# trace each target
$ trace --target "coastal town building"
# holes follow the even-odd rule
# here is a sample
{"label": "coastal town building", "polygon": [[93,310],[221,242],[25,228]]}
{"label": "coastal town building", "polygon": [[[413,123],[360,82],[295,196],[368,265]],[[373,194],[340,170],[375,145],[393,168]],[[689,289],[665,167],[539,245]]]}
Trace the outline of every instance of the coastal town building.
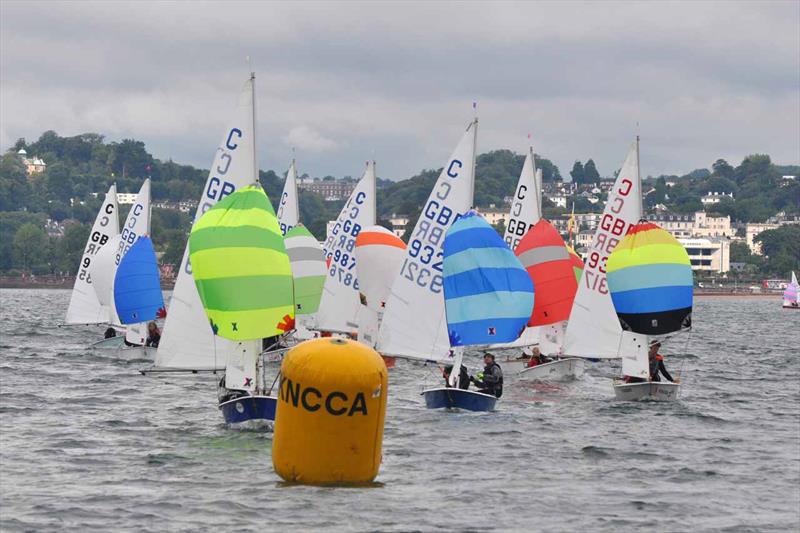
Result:
{"label": "coastal town building", "polygon": [[703,211],[699,211],[691,214],[660,213],[646,216],[646,219],[657,224],[677,238],[708,237],[732,237],[734,233],[729,216],[710,216]]}
{"label": "coastal town building", "polygon": [[40,158],[38,156],[28,157],[27,151],[23,148],[22,148],[16,153],[21,159],[26,168],[26,172],[29,177],[44,172],[46,169],[46,163]]}
{"label": "coastal town building", "polygon": [[389,219],[389,222],[392,227],[393,232],[396,236],[401,237],[405,234],[409,221],[409,217],[406,215],[402,215],[392,214]]}
{"label": "coastal town building", "polygon": [[728,198],[732,200],[734,199],[733,193],[715,192],[708,192],[705,196],[701,197],[701,203],[704,205],[712,205],[718,203],[724,199]]}
{"label": "coastal town building", "polygon": [[137,193],[117,193],[116,196],[118,205],[132,205],[136,201]]}
{"label": "coastal town building", "polygon": [[730,271],[730,240],[725,238],[679,238],[678,240],[684,247],[688,253],[691,265],[693,271],[711,272],[722,273]]}
{"label": "coastal town building", "polygon": [[352,193],[358,182],[355,180],[349,180],[343,179],[339,180],[333,179],[321,179],[317,178],[313,179],[305,178],[298,181],[298,188],[321,196],[327,201],[335,201],[346,200]]}

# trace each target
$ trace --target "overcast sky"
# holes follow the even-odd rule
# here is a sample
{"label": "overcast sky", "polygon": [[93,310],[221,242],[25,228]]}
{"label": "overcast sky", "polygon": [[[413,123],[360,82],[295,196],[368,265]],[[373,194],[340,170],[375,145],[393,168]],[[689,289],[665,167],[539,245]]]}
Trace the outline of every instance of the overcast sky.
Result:
{"label": "overcast sky", "polygon": [[0,1],[0,146],[4,151],[20,136],[33,141],[48,128],[64,136],[96,131],[115,141],[129,136],[144,141],[154,156],[208,168],[248,70],[245,56],[252,56],[257,76],[259,155],[262,169],[286,169],[295,146],[299,170],[314,175],[359,175],[367,158],[376,158],[380,177],[398,179],[444,164],[472,115],[472,101],[479,102],[479,152],[502,147],[524,152],[531,132],[535,150],[557,163],[565,176],[576,159],[594,158],[602,176],[619,167],[640,123],[642,174],[684,173],[722,157],[737,165],[747,153],[769,153],[777,163],[800,163],[800,2],[734,2],[394,3],[130,2],[77,3]]}

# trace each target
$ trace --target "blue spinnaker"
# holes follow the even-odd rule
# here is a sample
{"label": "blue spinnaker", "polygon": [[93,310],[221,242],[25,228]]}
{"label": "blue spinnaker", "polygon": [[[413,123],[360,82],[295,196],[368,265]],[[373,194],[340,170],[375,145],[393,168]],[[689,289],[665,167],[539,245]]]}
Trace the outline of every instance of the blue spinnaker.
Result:
{"label": "blue spinnaker", "polygon": [[125,255],[118,266],[114,282],[114,301],[117,313],[122,324],[129,324],[145,322],[157,318],[159,311],[164,308],[156,256],[150,237],[142,236],[134,244]]}

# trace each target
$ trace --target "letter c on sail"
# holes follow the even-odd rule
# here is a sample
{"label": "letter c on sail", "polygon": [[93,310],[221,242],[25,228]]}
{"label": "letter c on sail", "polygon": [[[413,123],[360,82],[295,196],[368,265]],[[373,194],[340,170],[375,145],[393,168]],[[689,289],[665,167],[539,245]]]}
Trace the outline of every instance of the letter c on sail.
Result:
{"label": "letter c on sail", "polygon": [[237,149],[238,144],[232,142],[235,133],[238,138],[242,138],[242,131],[237,128],[232,128],[230,131],[226,141],[226,147],[231,150]]}
{"label": "letter c on sail", "polygon": [[[454,178],[458,177],[458,172],[457,170],[462,168],[462,162],[456,159],[453,159],[448,167],[447,174],[448,176]],[[456,170],[453,168],[457,166]]]}

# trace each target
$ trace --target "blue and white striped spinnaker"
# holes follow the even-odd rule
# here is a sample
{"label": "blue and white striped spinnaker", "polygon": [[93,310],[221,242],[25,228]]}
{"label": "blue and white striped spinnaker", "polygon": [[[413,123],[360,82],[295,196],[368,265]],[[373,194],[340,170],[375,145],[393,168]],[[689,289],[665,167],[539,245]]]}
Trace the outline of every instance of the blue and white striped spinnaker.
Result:
{"label": "blue and white striped spinnaker", "polygon": [[518,338],[531,316],[534,300],[533,282],[518,259],[495,230],[476,211],[470,211],[454,223],[448,230],[445,236],[443,251],[444,296],[449,337],[451,346],[477,345],[510,342]]}

